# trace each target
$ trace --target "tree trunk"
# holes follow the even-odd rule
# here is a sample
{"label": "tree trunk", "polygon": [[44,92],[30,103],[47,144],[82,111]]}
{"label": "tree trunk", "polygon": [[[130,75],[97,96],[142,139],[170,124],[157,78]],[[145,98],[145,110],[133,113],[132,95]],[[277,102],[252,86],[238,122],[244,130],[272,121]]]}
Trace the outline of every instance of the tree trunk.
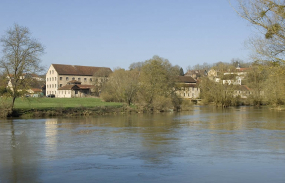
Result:
{"label": "tree trunk", "polygon": [[13,113],[14,107],[14,105],[16,97],[13,97],[11,108],[11,112]]}

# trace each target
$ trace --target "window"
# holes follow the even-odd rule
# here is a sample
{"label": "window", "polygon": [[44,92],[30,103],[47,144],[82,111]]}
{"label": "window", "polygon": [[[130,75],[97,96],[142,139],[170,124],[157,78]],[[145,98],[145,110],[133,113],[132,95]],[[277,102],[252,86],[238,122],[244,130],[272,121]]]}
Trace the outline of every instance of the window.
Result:
{"label": "window", "polygon": [[55,83],[55,87],[56,89],[56,85]]}
{"label": "window", "polygon": [[78,94],[78,91],[76,89],[75,94]]}
{"label": "window", "polygon": [[92,82],[92,78],[90,78],[91,83]]}
{"label": "window", "polygon": [[55,76],[55,80],[56,82],[56,78]]}
{"label": "window", "polygon": [[52,81],[54,81],[54,77],[52,77]]}
{"label": "window", "polygon": [[48,77],[47,80],[48,82]]}
{"label": "window", "polygon": [[70,80],[68,79],[70,78],[66,77],[66,81]]}
{"label": "window", "polygon": [[70,94],[70,91],[67,93]]}
{"label": "window", "polygon": [[60,84],[60,87],[62,87],[62,84]]}
{"label": "window", "polygon": [[78,78],[78,81],[82,80],[80,79],[82,78]]}
{"label": "window", "polygon": [[54,88],[54,84],[52,84],[52,88]]}
{"label": "window", "polygon": [[60,80],[62,80],[62,77],[60,77]]}
{"label": "window", "polygon": [[87,82],[87,78],[84,78],[84,82]]}
{"label": "window", "polygon": [[54,74],[54,70],[52,70],[52,74]]}
{"label": "window", "polygon": [[74,76],[72,79],[73,80],[75,80]]}
{"label": "window", "polygon": [[50,73],[51,75],[51,70]]}

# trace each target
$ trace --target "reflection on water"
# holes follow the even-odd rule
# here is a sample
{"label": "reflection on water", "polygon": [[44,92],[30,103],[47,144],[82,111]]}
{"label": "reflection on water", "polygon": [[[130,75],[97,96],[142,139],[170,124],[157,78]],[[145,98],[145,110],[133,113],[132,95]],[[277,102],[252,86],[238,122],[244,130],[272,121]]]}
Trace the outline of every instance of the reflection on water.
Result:
{"label": "reflection on water", "polygon": [[172,182],[176,181],[187,182],[285,182],[284,168],[285,164],[285,113],[247,107],[233,108],[225,110],[207,107],[196,107],[192,111],[181,113],[170,113],[150,115],[142,114],[119,116],[41,119],[27,120],[9,120],[0,122],[0,182],[77,182],[81,181],[88,182]]}

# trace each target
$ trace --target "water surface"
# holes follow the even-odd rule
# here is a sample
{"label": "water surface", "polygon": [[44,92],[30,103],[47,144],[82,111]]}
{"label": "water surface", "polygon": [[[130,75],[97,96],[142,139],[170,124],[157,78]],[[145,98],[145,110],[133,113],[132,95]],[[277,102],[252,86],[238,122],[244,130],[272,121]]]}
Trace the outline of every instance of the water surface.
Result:
{"label": "water surface", "polygon": [[4,120],[0,121],[0,182],[226,182],[285,182],[285,112],[271,111],[267,109],[248,107],[233,108],[224,110],[208,107],[195,107],[192,111],[179,113],[119,115],[115,116],[68,118],[36,119],[28,120],[22,119]]}

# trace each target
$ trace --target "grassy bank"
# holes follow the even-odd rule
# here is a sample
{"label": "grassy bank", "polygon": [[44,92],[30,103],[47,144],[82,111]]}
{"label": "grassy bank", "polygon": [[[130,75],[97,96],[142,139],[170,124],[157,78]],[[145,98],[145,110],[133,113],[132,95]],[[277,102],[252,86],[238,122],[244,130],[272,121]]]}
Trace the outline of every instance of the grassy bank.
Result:
{"label": "grassy bank", "polygon": [[61,108],[66,108],[87,107],[99,107],[104,106],[119,107],[123,105],[122,103],[106,102],[101,101],[101,99],[97,98],[17,98],[15,102],[15,109],[40,109]]}
{"label": "grassy bank", "polygon": [[[101,101],[101,99],[97,98],[18,98],[15,102],[14,111],[12,115],[14,117],[36,117],[59,116],[70,116],[93,115],[103,115],[109,113],[115,113],[123,111],[123,103],[105,102]],[[6,99],[6,102],[9,101],[9,99]]]}

